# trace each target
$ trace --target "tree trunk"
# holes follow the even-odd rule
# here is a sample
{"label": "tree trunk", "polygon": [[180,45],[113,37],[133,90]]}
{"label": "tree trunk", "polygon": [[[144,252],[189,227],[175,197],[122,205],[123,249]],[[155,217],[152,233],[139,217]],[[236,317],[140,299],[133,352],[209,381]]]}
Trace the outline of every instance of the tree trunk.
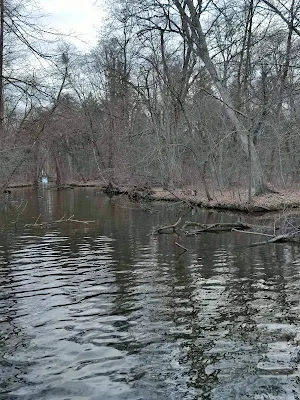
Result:
{"label": "tree trunk", "polygon": [[3,61],[4,35],[4,0],[0,0],[0,140],[3,140],[4,126],[4,107],[3,88]]}
{"label": "tree trunk", "polygon": [[259,194],[265,191],[266,189],[264,182],[264,177],[262,169],[255,146],[251,137],[249,141],[249,131],[245,127],[240,121],[235,111],[229,94],[227,89],[223,86],[217,74],[215,67],[210,58],[208,51],[207,51],[200,56],[205,65],[214,83],[217,88],[224,103],[226,112],[230,120],[235,128],[237,135],[241,142],[242,148],[245,153],[247,157],[251,156],[251,165],[254,189],[256,194]]}
{"label": "tree trunk", "polygon": [[283,70],[280,78],[280,82],[278,100],[276,114],[279,117],[282,111],[282,106],[284,99],[284,94],[286,87],[286,83],[290,66],[290,62],[292,45],[292,40],[294,21],[294,17],[295,11],[294,9],[295,5],[295,1],[293,0],[291,5],[290,12],[290,22],[288,26],[288,34],[286,48],[286,58],[283,66]]}
{"label": "tree trunk", "polygon": [[58,157],[56,153],[54,151],[53,153],[55,166],[56,174],[56,186],[59,187],[61,186],[62,182],[62,172],[59,163]]}
{"label": "tree trunk", "polygon": [[237,136],[240,140],[243,150],[248,158],[251,155],[252,178],[255,194],[260,194],[268,190],[264,182],[264,176],[260,161],[255,147],[251,138],[249,142],[249,131],[239,119],[233,105],[229,92],[224,86],[210,57],[204,32],[203,32],[199,17],[192,0],[186,0],[186,4],[188,8],[189,15],[179,0],[173,0],[180,13],[182,21],[182,34],[187,41],[195,44],[195,50],[203,62],[212,80],[218,91],[225,106],[225,109],[228,116],[236,131]]}

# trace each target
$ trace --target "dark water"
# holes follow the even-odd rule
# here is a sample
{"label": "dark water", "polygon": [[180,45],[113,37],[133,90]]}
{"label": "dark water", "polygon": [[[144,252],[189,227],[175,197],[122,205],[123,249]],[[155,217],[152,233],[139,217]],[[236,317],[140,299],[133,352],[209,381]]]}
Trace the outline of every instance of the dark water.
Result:
{"label": "dark water", "polygon": [[[28,204],[15,229],[11,222],[17,216],[2,206],[0,244],[0,399],[65,399],[121,399],[171,399],[300,399],[299,367],[300,355],[300,248],[293,245],[272,245],[249,248],[243,246],[258,239],[241,233],[206,234],[196,237],[177,237],[173,235],[151,236],[151,230],[157,225],[175,221],[182,210],[174,205],[150,204],[151,210],[129,203],[125,198],[112,198],[98,195],[96,189],[78,189],[62,192],[44,191],[37,195],[30,191],[17,191],[12,194],[13,199],[27,199]],[[184,219],[211,223],[237,220],[237,216],[199,211],[186,215]],[[40,221],[52,221],[66,214],[82,220],[96,220],[93,224],[63,223],[41,228],[24,225],[34,222],[40,213]],[[176,241],[190,250],[182,256]]]}

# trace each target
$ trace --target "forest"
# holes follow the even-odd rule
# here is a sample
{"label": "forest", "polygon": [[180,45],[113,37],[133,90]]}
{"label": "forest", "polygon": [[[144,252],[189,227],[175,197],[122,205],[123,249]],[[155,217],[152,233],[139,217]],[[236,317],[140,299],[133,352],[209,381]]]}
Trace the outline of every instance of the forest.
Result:
{"label": "forest", "polygon": [[246,198],[280,190],[292,191],[299,186],[300,150],[300,81],[299,77],[300,31],[300,0],[118,0],[110,3],[105,23],[99,33],[98,45],[86,52],[79,51],[70,40],[39,24],[38,9],[28,0],[1,0],[0,62],[0,162],[2,191],[11,185],[24,184],[38,185],[45,173],[56,185],[97,183],[101,185],[146,186],[203,193],[209,201],[230,192]]}

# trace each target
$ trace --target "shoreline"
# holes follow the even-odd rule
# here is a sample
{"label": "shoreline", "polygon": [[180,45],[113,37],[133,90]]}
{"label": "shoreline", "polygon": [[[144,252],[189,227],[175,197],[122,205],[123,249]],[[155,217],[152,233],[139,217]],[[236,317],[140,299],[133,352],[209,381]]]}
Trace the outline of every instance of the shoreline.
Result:
{"label": "shoreline", "polygon": [[[190,189],[184,190],[180,189],[166,190],[160,187],[149,188],[150,193],[143,193],[143,190],[132,186],[115,186],[112,195],[129,195],[133,193],[139,194],[135,201],[148,201],[185,202],[195,207],[210,209],[234,211],[240,211],[246,213],[273,212],[278,212],[289,209],[300,210],[300,188],[290,188],[290,190],[283,190],[278,193],[269,193],[259,196],[254,196],[250,204],[247,199],[247,191],[240,190],[238,197],[229,191],[217,194],[213,193],[215,199],[210,201],[207,200],[204,192],[193,193]],[[75,182],[67,183],[58,187],[49,183],[48,188],[60,190],[76,188],[98,188],[105,193],[105,184],[95,181],[85,182],[87,183]],[[33,187],[33,185],[28,183],[20,184],[16,183],[8,186],[9,189],[15,189],[20,188]]]}

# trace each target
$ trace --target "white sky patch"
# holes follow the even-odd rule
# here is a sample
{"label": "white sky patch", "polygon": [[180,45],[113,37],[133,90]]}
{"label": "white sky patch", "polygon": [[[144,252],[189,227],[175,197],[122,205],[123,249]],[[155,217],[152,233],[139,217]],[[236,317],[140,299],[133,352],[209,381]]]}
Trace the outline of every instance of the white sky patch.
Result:
{"label": "white sky patch", "polygon": [[89,49],[97,43],[98,35],[97,31],[103,23],[104,18],[106,14],[100,1],[96,2],[95,0],[39,0],[38,3],[47,16],[45,19],[46,23],[60,32],[64,34],[70,34],[73,36],[68,39],[81,49]]}

